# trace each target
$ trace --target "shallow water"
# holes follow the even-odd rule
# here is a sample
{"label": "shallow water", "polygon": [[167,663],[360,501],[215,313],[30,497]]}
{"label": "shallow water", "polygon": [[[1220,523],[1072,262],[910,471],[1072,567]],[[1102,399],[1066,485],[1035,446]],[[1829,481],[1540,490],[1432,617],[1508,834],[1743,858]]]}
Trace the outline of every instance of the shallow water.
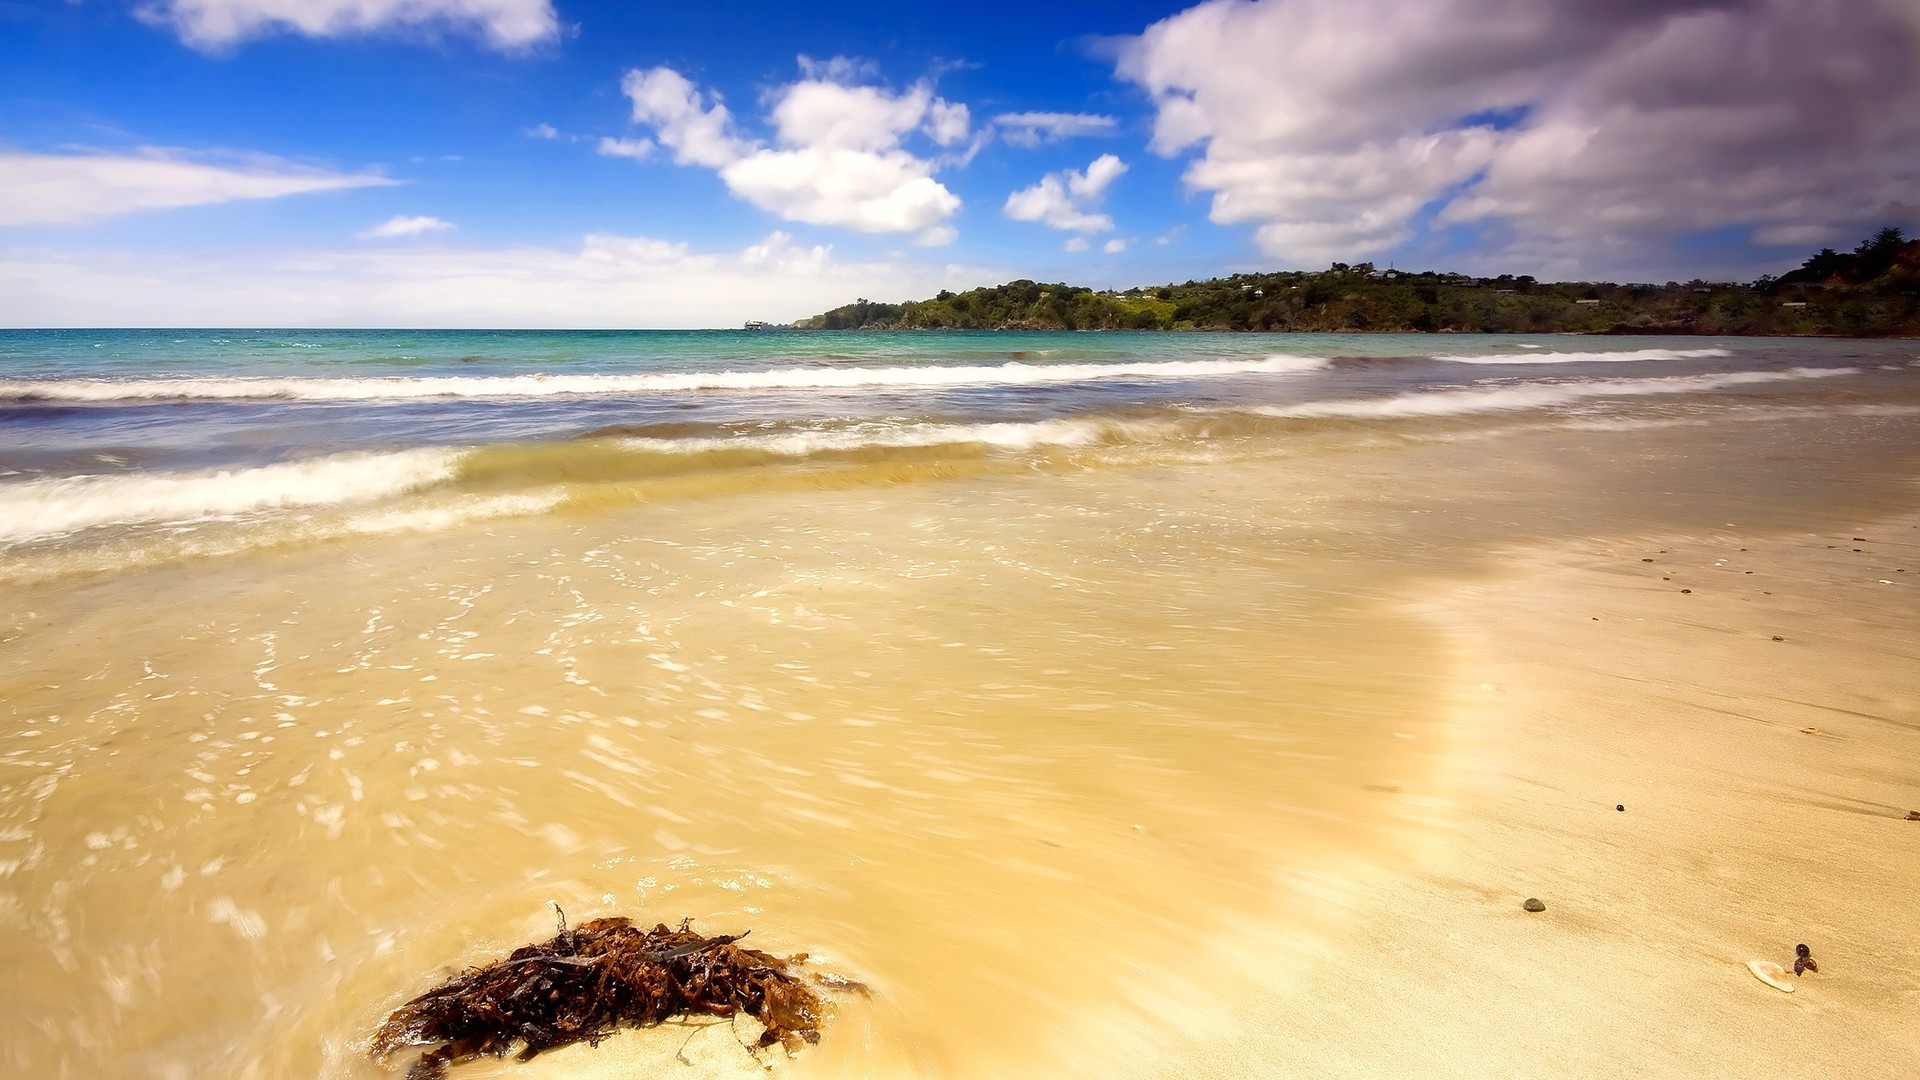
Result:
{"label": "shallow water", "polygon": [[[1920,440],[1920,377],[1906,343],[1707,343],[1712,355],[1632,341],[1595,358],[1523,367],[1514,341],[1443,342],[1460,359],[1423,359],[1397,342],[1337,342],[1392,357],[1299,364],[1327,342],[1185,339],[1063,334],[1014,344],[1051,375],[902,391],[899,376],[832,396],[795,395],[830,347],[877,371],[979,366],[977,334],[911,341],[820,334],[795,358],[752,340],[723,355],[595,361],[621,380],[758,364],[759,388],[601,389],[536,399],[153,400],[164,346],[97,370],[42,350],[12,384],[0,454],[17,472],[0,485],[0,962],[0,1062],[27,1076],[374,1076],[362,1041],[386,1011],[445,972],[551,932],[553,912],[696,921],[872,984],[795,1069],[825,1075],[1108,1075],[1152,1052],[1157,1034],[1258,988],[1339,905],[1345,866],[1403,859],[1443,817],[1445,645],[1396,605],[1420,578],[1479,571],[1506,545],[1637,528],[1760,527],[1878,498],[1906,479]],[[1140,376],[1138,365],[1196,362],[1266,367]],[[301,362],[270,373],[307,390],[337,376]],[[700,420],[668,424],[662,395],[693,394]]]}

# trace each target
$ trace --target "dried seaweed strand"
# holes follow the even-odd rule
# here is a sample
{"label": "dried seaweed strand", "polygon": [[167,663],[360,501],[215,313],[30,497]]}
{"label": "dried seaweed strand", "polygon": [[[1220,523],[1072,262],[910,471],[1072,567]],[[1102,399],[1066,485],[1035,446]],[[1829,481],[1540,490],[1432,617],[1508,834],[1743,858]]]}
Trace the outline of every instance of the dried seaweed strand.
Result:
{"label": "dried seaweed strand", "polygon": [[409,1070],[408,1080],[439,1080],[451,1064],[518,1051],[523,1060],[555,1047],[582,1041],[594,1044],[620,1026],[652,1026],[681,1015],[754,1016],[765,1028],[756,1049],[779,1043],[791,1052],[817,1039],[826,1008],[818,994],[790,968],[805,956],[784,960],[736,944],[745,934],[702,937],[684,921],[677,930],[661,924],[643,931],[624,918],[595,919],[569,930],[561,913],[559,932],[550,940],[516,950],[504,960],[465,971],[397,1008],[375,1033],[370,1047],[373,1058],[384,1065],[405,1048],[431,1047]]}

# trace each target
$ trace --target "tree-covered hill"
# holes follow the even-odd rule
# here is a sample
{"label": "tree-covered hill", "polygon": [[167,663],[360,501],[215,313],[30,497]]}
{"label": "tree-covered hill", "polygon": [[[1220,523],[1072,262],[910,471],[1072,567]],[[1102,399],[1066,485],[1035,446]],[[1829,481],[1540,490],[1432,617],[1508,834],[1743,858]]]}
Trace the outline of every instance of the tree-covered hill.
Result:
{"label": "tree-covered hill", "polygon": [[1920,243],[1889,227],[1846,254],[1825,249],[1790,273],[1749,283],[1669,282],[1663,285],[1592,282],[1543,283],[1528,276],[1471,277],[1454,273],[1382,271],[1369,263],[1332,265],[1327,271],[1242,274],[1205,281],[1108,291],[1025,280],[897,304],[861,300],[796,323],[796,328],[821,330],[982,329],[1082,330],[1086,329],[1426,332],[1549,332],[1887,336],[1920,334]]}

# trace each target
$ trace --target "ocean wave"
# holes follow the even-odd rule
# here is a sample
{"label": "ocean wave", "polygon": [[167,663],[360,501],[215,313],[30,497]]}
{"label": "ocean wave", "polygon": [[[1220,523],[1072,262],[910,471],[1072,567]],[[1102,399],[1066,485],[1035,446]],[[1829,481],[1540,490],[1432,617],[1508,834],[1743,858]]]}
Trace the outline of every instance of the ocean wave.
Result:
{"label": "ocean wave", "polygon": [[689,438],[630,438],[620,441],[628,448],[666,454],[695,454],[730,451],[753,451],[783,457],[802,457],[826,453],[973,445],[1016,452],[1058,447],[1065,448],[1157,440],[1177,433],[1172,422],[1091,417],[1015,422],[962,423],[864,424],[849,427]]}
{"label": "ocean wave", "polygon": [[[1637,350],[1552,352],[1546,351],[1518,354],[1436,354],[1431,359],[1444,362],[1489,365],[1532,365],[1574,363],[1613,363],[1689,359],[1722,358],[1732,354],[1727,350],[1718,348],[1685,349],[1650,348]],[[1540,348],[1522,344],[1521,348]]]}
{"label": "ocean wave", "polygon": [[277,509],[365,503],[395,496],[453,478],[462,452],[438,449],[416,449],[386,453],[348,453],[310,460],[248,468],[194,472],[79,476],[0,485],[0,544],[49,539],[105,525],[179,523]]}
{"label": "ocean wave", "polygon": [[1857,367],[1817,368],[1798,367],[1782,371],[1750,371],[1694,376],[1636,379],[1607,379],[1577,382],[1541,382],[1482,388],[1413,392],[1372,399],[1313,402],[1287,406],[1255,407],[1245,411],[1258,415],[1287,418],[1379,418],[1434,417],[1552,407],[1590,399],[1708,392],[1738,386],[1837,377],[1861,373]]}
{"label": "ocean wave", "polygon": [[813,366],[741,371],[645,373],[641,374],[324,378],[263,377],[138,379],[0,380],[0,401],[130,402],[287,400],[294,401],[354,401],[513,398],[664,393],[709,390],[738,391],[802,389],[935,389],[976,386],[1029,385],[1133,379],[1177,380],[1255,374],[1280,374],[1316,370],[1328,364],[1323,358],[1279,355],[1258,358],[1115,363],[1028,364],[1015,361],[997,365],[855,368]]}

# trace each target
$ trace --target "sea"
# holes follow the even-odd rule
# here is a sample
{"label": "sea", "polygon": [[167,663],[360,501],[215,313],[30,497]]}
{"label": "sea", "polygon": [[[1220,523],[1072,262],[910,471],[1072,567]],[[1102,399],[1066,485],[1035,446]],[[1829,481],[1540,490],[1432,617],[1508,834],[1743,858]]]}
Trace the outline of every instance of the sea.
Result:
{"label": "sea", "polygon": [[[1503,551],[1636,533],[1795,527],[1845,501],[1910,497],[1920,445],[1920,342],[1575,336],[273,330],[0,330],[0,970],[0,1070],[22,1077],[376,1077],[407,1064],[369,1060],[366,1039],[388,1011],[447,975],[553,933],[558,920],[618,915],[730,934],[866,988],[840,992],[825,1039],[777,1067],[801,1076],[1137,1076],[1233,1017],[1337,931],[1352,889],[1446,839],[1449,672],[1446,635],[1409,607],[1423,586],[1498,571]],[[727,1025],[634,1035],[622,1061],[680,1076],[761,1067]],[[552,1065],[482,1061],[456,1076],[578,1075],[606,1046]]]}

